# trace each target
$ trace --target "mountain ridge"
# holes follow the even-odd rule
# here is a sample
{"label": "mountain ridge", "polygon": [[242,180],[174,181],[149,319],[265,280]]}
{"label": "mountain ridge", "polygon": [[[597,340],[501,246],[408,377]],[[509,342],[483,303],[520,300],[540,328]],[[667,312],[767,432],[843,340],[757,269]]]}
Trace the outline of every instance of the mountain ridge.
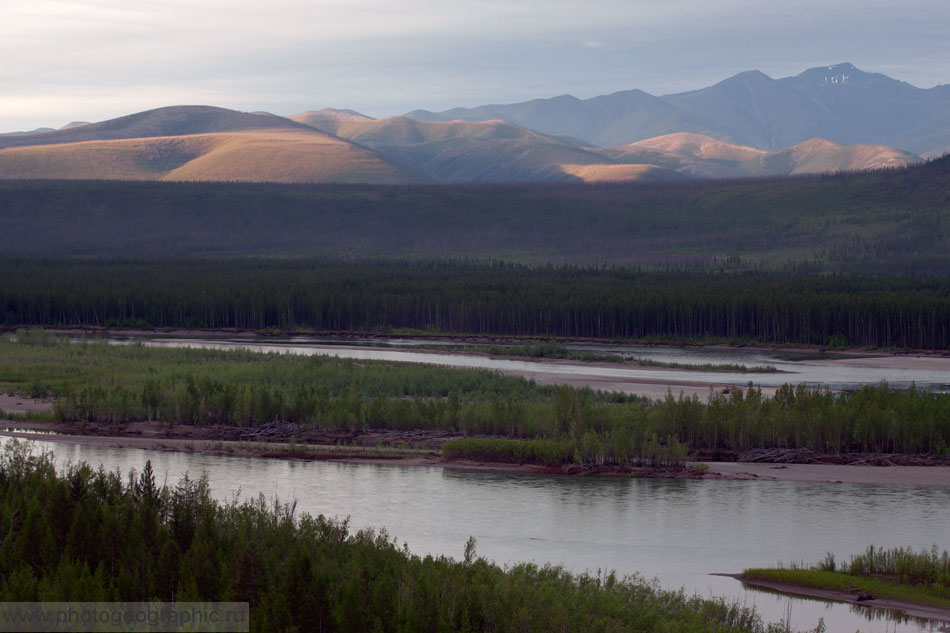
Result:
{"label": "mountain ridge", "polygon": [[[101,122],[0,138],[0,179],[112,179],[277,182],[329,182],[378,184],[512,182],[618,182],[691,178],[740,178],[854,170],[899,166],[921,161],[920,157],[891,147],[863,144],[850,146],[814,139],[780,150],[768,151],[693,132],[678,132],[615,147],[596,147],[570,136],[544,134],[501,119],[481,121],[425,121],[399,116],[377,120],[352,110],[326,108],[284,117],[266,113],[245,113],[209,106],[168,106]],[[632,103],[659,106],[654,115],[663,119],[667,106],[654,97],[635,90],[595,99],[590,119],[577,125],[610,123],[611,117],[644,115]],[[581,101],[566,97],[552,103],[533,103],[524,111],[546,110],[549,115],[560,107],[573,108]],[[776,82],[757,72],[727,81],[725,85]]]}
{"label": "mountain ridge", "polygon": [[[701,89],[657,96],[635,89],[582,99],[567,95],[521,102],[449,109],[441,112],[414,110],[404,116],[437,122],[454,118],[471,121],[500,118],[546,134],[567,134],[599,147],[617,146],[676,132],[699,133],[729,142],[770,150],[783,149],[815,137],[849,145],[865,143],[892,146],[920,155],[950,145],[950,85],[944,84],[925,90],[880,73],[864,72],[849,62],[807,69],[797,75],[775,79],[758,70],[744,71]],[[603,106],[610,102],[613,113]]]}

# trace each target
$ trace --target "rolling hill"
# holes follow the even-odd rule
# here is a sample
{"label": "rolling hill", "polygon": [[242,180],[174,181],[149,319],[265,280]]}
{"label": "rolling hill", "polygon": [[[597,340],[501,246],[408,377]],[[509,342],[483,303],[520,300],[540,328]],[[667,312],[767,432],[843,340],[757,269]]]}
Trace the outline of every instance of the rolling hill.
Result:
{"label": "rolling hill", "polygon": [[866,145],[846,146],[817,139],[776,153],[729,143],[707,136],[688,133],[671,134],[616,148],[593,148],[573,138],[543,135],[500,120],[475,122],[458,120],[435,122],[399,117],[376,120],[351,111],[323,110],[294,115],[292,119],[373,149],[385,156],[427,174],[435,181],[447,183],[580,180],[587,182],[620,182],[644,180],[668,180],[684,177],[717,178],[755,177],[872,169],[908,165],[922,160],[918,156],[888,147]]}
{"label": "rolling hill", "polygon": [[628,165],[615,165],[615,161],[573,139],[551,137],[502,121],[468,122],[464,121],[428,122],[400,116],[377,120],[350,112],[341,116],[339,111],[324,110],[293,115],[292,119],[373,149],[386,157],[426,174],[436,181],[448,183],[479,182],[583,181],[590,182],[607,180],[618,181],[667,179],[678,177],[674,172],[655,166],[643,166],[634,170]]}
{"label": "rolling hill", "polygon": [[287,128],[303,130],[307,127],[283,117],[267,114],[251,114],[210,106],[169,106],[141,112],[97,123],[74,125],[70,124],[58,130],[0,138],[0,148],[58,144],[88,141],[96,141],[174,136],[256,129],[274,129]]}
{"label": "rolling hill", "polygon": [[865,72],[848,63],[809,69],[796,76],[774,79],[758,71],[743,72],[704,89],[657,97],[636,89],[582,100],[569,95],[512,104],[457,108],[437,113],[419,110],[408,113],[407,117],[428,121],[464,120],[468,121],[503,120],[546,134],[574,136],[596,146],[616,146],[678,132],[689,132],[713,137],[728,142],[769,150],[783,149],[817,137],[843,144],[877,144],[896,147],[919,154],[950,146],[950,84],[924,90],[881,74]]}
{"label": "rolling hill", "polygon": [[602,153],[619,162],[654,164],[691,177],[710,178],[734,178],[826,173],[900,167],[922,161],[921,157],[889,147],[870,145],[845,146],[822,139],[813,139],[786,149],[771,152],[751,147],[732,144],[711,137],[688,133],[677,133],[645,140],[621,147],[601,149]]}
{"label": "rolling hill", "polygon": [[265,113],[245,113],[205,106],[176,106],[152,110],[99,123],[68,125],[61,129],[0,137],[0,179],[194,180],[206,181],[367,183],[594,182],[658,181],[688,178],[736,178],[860,170],[907,165],[921,158],[892,148],[870,145],[845,146],[816,138],[783,150],[771,152],[682,131],[617,147],[594,147],[573,137],[542,134],[505,121],[422,121],[402,116],[377,120],[351,110],[326,109],[302,113],[287,118]]}
{"label": "rolling hill", "polygon": [[424,177],[369,150],[282,117],[259,114],[248,114],[217,108],[188,106],[163,108],[104,122],[0,140],[0,179],[193,180],[198,181],[295,182],[326,182],[392,184],[425,181]]}

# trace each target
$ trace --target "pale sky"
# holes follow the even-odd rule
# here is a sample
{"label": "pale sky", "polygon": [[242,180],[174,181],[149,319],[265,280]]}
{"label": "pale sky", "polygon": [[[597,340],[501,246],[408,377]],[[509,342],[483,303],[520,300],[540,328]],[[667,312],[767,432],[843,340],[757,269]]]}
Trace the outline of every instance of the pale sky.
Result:
{"label": "pale sky", "polygon": [[0,132],[60,126],[75,120],[98,121],[165,105],[202,104],[285,115],[325,107],[351,108],[379,118],[420,108],[434,110],[571,94],[583,98],[636,88],[658,95],[704,87],[745,70],[758,69],[778,79],[810,68],[848,61],[868,72],[881,72],[923,88],[950,82],[950,3],[946,0],[725,0],[269,0],[149,0],[1,0],[0,21]]}

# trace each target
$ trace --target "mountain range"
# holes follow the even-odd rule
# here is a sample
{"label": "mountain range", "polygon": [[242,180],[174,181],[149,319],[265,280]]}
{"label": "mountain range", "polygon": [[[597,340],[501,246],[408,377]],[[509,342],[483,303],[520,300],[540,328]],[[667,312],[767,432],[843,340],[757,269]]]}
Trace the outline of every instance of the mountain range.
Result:
{"label": "mountain range", "polygon": [[727,142],[770,150],[783,149],[816,137],[847,145],[865,143],[891,146],[919,154],[950,152],[950,84],[924,90],[878,73],[867,73],[848,63],[809,69],[796,76],[774,79],[759,71],[746,71],[704,89],[656,97],[640,90],[630,90],[583,100],[567,95],[512,104],[457,108],[437,113],[421,110],[410,112],[406,117],[428,121],[463,120],[467,121],[504,120],[546,134],[569,135],[595,146],[623,145],[666,134],[684,132],[707,135]]}
{"label": "mountain range", "polygon": [[285,117],[262,112],[246,113],[208,106],[171,106],[97,123],[74,122],[57,130],[48,128],[0,135],[0,179],[90,179],[366,183],[379,184],[426,183],[672,180],[687,178],[735,178],[874,169],[909,165],[922,157],[894,146],[939,156],[950,143],[950,85],[925,90],[845,64],[807,71],[796,77],[774,80],[756,71],[743,73],[700,91],[657,97],[635,90],[584,100],[566,96],[517,104],[485,106],[441,112],[414,111],[404,116],[374,119],[349,109],[322,109]]}

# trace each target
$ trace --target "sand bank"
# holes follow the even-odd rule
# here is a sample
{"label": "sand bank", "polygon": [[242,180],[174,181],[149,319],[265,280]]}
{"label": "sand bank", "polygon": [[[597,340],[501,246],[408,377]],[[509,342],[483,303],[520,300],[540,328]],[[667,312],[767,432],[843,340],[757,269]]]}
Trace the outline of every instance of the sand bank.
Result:
{"label": "sand bank", "polygon": [[786,594],[839,602],[844,602],[863,608],[883,609],[899,611],[908,616],[942,621],[950,623],[950,609],[925,605],[889,598],[875,598],[867,600],[858,601],[855,594],[845,592],[813,588],[798,585],[753,579],[746,579],[740,574],[714,574],[731,577],[741,581],[746,586]]}
{"label": "sand bank", "polygon": [[709,478],[717,478],[737,480],[786,481],[832,483],[950,487],[950,465],[942,466],[884,466],[821,464],[787,464],[724,462],[712,462],[707,464],[709,468]]}

